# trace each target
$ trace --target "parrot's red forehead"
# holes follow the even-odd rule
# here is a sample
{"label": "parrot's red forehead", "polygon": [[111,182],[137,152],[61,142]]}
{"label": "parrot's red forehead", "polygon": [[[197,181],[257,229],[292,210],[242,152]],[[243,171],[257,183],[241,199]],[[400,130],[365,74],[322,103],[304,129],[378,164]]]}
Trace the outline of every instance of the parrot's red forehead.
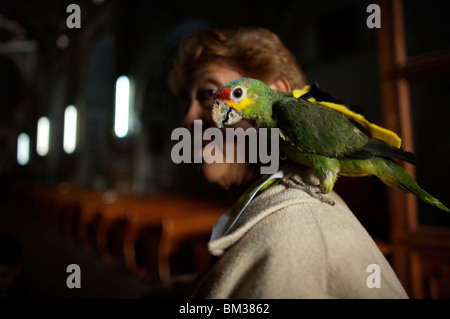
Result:
{"label": "parrot's red forehead", "polygon": [[215,93],[214,99],[217,99],[226,100],[230,99],[230,94],[231,90],[230,87],[223,87]]}

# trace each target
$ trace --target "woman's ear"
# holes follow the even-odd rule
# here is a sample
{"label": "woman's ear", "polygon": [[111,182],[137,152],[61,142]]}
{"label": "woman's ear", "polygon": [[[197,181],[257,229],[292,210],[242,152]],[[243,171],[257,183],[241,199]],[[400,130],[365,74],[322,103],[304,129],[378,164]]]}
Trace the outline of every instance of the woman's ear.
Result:
{"label": "woman's ear", "polygon": [[291,87],[288,81],[284,77],[280,79],[279,79],[274,82],[270,83],[268,86],[273,89],[280,92],[285,93],[291,92]]}

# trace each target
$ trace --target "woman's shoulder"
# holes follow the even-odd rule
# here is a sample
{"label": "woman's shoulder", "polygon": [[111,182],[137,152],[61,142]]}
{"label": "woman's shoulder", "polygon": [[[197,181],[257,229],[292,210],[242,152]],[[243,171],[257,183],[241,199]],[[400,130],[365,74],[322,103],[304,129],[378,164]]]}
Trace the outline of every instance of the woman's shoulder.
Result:
{"label": "woman's shoulder", "polygon": [[340,253],[354,251],[377,250],[373,239],[346,204],[335,192],[326,195],[334,201],[334,205],[324,203],[301,190],[293,187],[286,187],[278,184],[259,197],[248,207],[243,222],[252,220],[254,233],[264,237],[266,241],[284,242],[295,247],[304,247],[309,244],[321,249],[338,249]]}
{"label": "woman's shoulder", "polygon": [[209,243],[210,249],[218,252],[212,254],[219,255],[246,235],[247,239],[263,236],[265,241],[274,240],[280,242],[284,240],[290,241],[294,239],[298,243],[302,241],[294,238],[300,236],[307,238],[314,238],[323,232],[327,232],[329,227],[335,228],[339,225],[347,225],[351,231],[361,226],[345,203],[337,194],[333,193],[326,195],[333,199],[334,205],[327,204],[322,202],[303,191],[294,187],[290,187],[280,184],[271,187],[258,196],[250,203],[241,216],[235,221],[234,225],[226,235]]}

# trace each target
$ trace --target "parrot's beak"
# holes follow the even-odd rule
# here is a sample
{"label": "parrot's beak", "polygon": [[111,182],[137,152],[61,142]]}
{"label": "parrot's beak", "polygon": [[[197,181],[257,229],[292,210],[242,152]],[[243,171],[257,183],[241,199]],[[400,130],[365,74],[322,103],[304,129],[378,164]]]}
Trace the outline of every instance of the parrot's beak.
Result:
{"label": "parrot's beak", "polygon": [[227,105],[225,101],[217,98],[214,102],[212,110],[212,116],[215,123],[218,128],[222,128],[224,124],[225,125],[230,125],[236,123],[242,119],[242,115],[238,113],[232,108]]}

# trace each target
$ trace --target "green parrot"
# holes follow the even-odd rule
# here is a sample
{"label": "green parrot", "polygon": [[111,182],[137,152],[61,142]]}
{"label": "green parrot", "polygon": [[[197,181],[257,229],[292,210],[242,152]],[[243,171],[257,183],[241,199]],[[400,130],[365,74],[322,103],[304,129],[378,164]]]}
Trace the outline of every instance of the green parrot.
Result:
{"label": "green parrot", "polygon": [[404,168],[393,159],[399,159],[416,165],[416,158],[414,154],[404,151],[401,147],[401,139],[393,132],[369,122],[365,117],[342,104],[331,95],[320,90],[317,85],[307,86],[301,90],[296,90],[290,93],[281,93],[270,88],[257,79],[242,78],[224,85],[215,93],[212,111],[213,119],[218,128],[236,123],[241,120],[246,120],[257,128],[278,128],[280,136],[280,149],[292,161],[314,169],[316,177],[320,180],[320,193],[325,194],[331,192],[339,175],[357,176],[374,175],[387,185],[400,191],[413,193],[422,200],[446,212],[450,212],[448,208],[421,188]]}

